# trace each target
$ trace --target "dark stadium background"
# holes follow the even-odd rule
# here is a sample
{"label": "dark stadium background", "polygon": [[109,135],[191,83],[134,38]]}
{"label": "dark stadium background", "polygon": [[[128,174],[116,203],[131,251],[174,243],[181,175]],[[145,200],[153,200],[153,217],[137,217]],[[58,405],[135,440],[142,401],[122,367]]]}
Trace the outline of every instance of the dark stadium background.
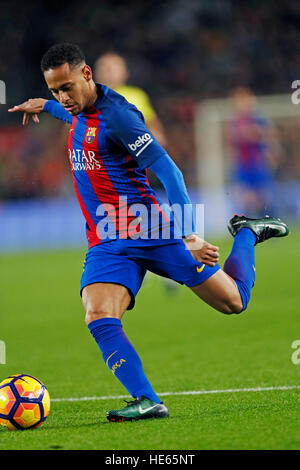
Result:
{"label": "dark stadium background", "polygon": [[[5,81],[7,90],[7,105],[0,105],[0,198],[2,202],[1,223],[8,224],[7,237],[0,240],[1,250],[15,248],[11,233],[16,225],[15,214],[24,214],[23,220],[31,217],[34,225],[39,211],[61,212],[61,219],[64,211],[77,213],[72,201],[74,196],[61,123],[42,115],[42,124],[36,127],[32,122],[27,129],[22,128],[20,115],[7,113],[7,108],[31,97],[50,97],[40,70],[40,59],[47,48],[56,42],[73,42],[79,44],[85,52],[88,63],[93,67],[98,56],[107,51],[117,51],[127,59],[130,70],[129,82],[146,90],[166,130],[168,141],[168,152],[183,171],[187,185],[191,190],[197,188],[194,118],[196,104],[205,99],[227,97],[234,86],[247,86],[257,95],[290,94],[292,82],[300,77],[300,4],[292,0],[283,2],[220,0],[123,1],[21,2],[13,0],[1,2],[0,79]],[[287,184],[278,191],[280,202],[285,201],[283,208],[290,218],[299,219],[300,209],[296,202],[299,192],[300,161],[298,147],[299,119],[294,127],[288,130],[287,143],[288,150],[276,170],[276,177]],[[38,247],[42,237],[39,226],[34,230],[24,227],[24,246]],[[70,243],[78,244],[82,227],[73,222]],[[58,245],[63,241],[58,233],[43,241],[43,246]],[[53,225],[60,226],[58,219]],[[287,187],[292,192],[286,195]]]}

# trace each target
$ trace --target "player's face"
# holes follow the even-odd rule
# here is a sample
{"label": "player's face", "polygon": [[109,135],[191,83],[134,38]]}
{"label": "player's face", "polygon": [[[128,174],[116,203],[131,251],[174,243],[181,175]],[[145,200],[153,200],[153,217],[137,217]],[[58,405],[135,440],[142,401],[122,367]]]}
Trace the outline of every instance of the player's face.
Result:
{"label": "player's face", "polygon": [[49,69],[43,73],[49,89],[53,95],[71,115],[76,115],[82,112],[85,108],[93,103],[91,101],[95,92],[92,79],[92,73],[90,67],[85,64],[72,68],[70,67],[68,63],[62,65],[53,69]]}
{"label": "player's face", "polygon": [[246,88],[240,87],[239,87],[233,92],[232,97],[234,106],[237,112],[244,113],[252,112],[251,111],[255,105],[255,97],[251,91]]}

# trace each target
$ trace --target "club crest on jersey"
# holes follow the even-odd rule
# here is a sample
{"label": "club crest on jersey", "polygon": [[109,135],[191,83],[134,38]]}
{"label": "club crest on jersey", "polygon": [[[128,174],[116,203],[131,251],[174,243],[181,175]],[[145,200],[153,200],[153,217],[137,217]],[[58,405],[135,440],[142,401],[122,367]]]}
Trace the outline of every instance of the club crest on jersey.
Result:
{"label": "club crest on jersey", "polygon": [[90,144],[91,143],[94,141],[96,135],[97,127],[89,127],[86,134],[86,139],[85,137],[86,142]]}

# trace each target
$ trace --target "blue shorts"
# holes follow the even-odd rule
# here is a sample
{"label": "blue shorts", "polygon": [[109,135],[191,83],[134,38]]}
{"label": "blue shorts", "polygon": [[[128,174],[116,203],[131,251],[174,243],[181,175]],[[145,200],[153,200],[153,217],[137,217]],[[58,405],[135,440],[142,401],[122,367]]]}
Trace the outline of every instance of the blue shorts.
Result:
{"label": "blue shorts", "polygon": [[80,294],[85,286],[96,283],[113,283],[125,286],[128,290],[131,296],[131,300],[128,310],[133,309],[135,302],[135,298],[140,288],[147,270],[164,277],[172,279],[189,287],[195,286],[204,282],[221,268],[217,263],[213,268],[198,262],[194,259],[182,240],[167,240],[117,239],[97,245],[88,250],[86,257],[82,276]]}

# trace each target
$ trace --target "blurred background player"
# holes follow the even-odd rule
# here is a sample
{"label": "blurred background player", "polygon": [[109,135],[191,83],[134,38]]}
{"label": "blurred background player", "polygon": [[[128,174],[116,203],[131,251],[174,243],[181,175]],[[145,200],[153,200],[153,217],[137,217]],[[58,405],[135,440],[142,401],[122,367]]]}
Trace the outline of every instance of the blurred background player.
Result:
{"label": "blurred background player", "polygon": [[271,121],[257,108],[256,99],[254,95],[250,89],[245,87],[237,87],[232,91],[231,95],[233,107],[233,116],[229,123],[227,136],[229,147],[229,155],[232,167],[231,172],[233,181],[234,201],[236,211],[242,210],[253,217],[257,216],[265,211],[272,211],[273,172],[277,163],[279,146],[275,136],[275,129]]}
{"label": "blurred background player", "polygon": [[95,76],[95,81],[106,85],[125,97],[127,101],[135,105],[142,113],[144,117],[146,125],[163,147],[167,147],[167,140],[163,126],[152,105],[149,97],[145,91],[140,88],[135,86],[127,85],[127,81],[129,77],[129,71],[125,59],[118,54],[112,52],[108,52],[98,58],[95,64],[95,68],[94,72]]}

